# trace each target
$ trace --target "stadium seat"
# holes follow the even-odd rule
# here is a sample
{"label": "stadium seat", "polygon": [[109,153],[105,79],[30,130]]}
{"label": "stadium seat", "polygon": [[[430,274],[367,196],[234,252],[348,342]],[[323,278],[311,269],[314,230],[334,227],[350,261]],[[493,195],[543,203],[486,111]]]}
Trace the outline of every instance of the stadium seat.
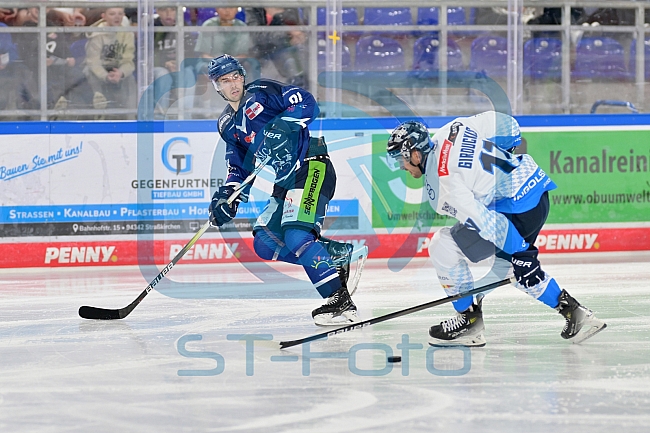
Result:
{"label": "stadium seat", "polygon": [[608,37],[582,37],[576,48],[575,66],[571,78],[578,79],[626,80],[632,77],[626,69],[624,59],[625,57],[624,50],[620,43],[613,39]]}
{"label": "stadium seat", "polygon": [[403,49],[399,42],[389,37],[374,35],[371,35],[360,38],[356,45],[355,69],[358,71],[395,71],[404,70],[405,66],[405,58]]}
{"label": "stadium seat", "polygon": [[469,9],[469,16],[468,23],[471,25],[475,25],[476,23],[476,16],[478,12],[476,7],[473,7]]}
{"label": "stadium seat", "polygon": [[216,16],[216,13],[215,8],[198,8],[197,11],[197,21],[196,25],[199,26],[201,25],[206,21]]}
{"label": "stadium seat", "polygon": [[463,7],[449,7],[448,12],[447,19],[448,25],[466,25],[467,23],[465,15],[465,11]]}
{"label": "stadium seat", "polygon": [[246,22],[246,18],[245,9],[241,7],[240,7],[236,15],[235,14],[235,18],[245,23]]}
{"label": "stadium seat", "polygon": [[[326,39],[319,39],[317,43],[318,47],[317,58],[318,56],[318,68],[319,72],[326,69]],[[350,70],[351,66],[351,56],[349,47],[343,44],[342,49],[342,70]]]}
{"label": "stadium seat", "polygon": [[317,25],[326,25],[326,8],[320,7],[318,8],[317,9]]}
{"label": "stadium seat", "polygon": [[356,8],[352,7],[350,8],[342,8],[342,24],[345,25],[358,25],[359,23],[358,14]]}
{"label": "stadium seat", "polygon": [[432,7],[428,8],[420,7],[418,10],[417,21],[417,25],[438,25],[439,21],[439,13],[437,7]]}
{"label": "stadium seat", "polygon": [[[365,8],[364,13],[364,25],[377,25],[394,26],[396,27],[413,25],[411,13],[411,8],[407,7],[408,8]],[[409,32],[399,31],[387,30],[380,33],[383,35],[395,38],[405,38],[411,36],[416,36],[420,34],[420,32],[408,31]]]}
{"label": "stadium seat", "polygon": [[411,14],[411,10],[408,8],[365,8],[364,15],[364,25],[413,25]]}
{"label": "stadium seat", "polygon": [[477,38],[473,41],[471,47],[470,70],[480,72],[484,72],[489,76],[493,78],[498,77],[503,77],[507,75],[507,40],[503,37],[491,35],[486,35]]}
{"label": "stadium seat", "polygon": [[[358,25],[358,16],[356,8],[342,8],[341,18],[342,20],[342,25]],[[326,8],[320,7],[317,10],[317,25],[326,25]]]}
{"label": "stadium seat", "polygon": [[[418,8],[417,25],[435,25],[439,24],[439,12],[437,7],[425,8]],[[450,8],[447,9],[447,25],[466,25],[465,10],[461,7]]]}
{"label": "stadium seat", "polygon": [[[415,41],[413,52],[413,65],[412,69],[415,71],[438,71],[438,66],[439,40],[431,36],[423,36]],[[454,40],[448,38],[447,57],[448,66],[446,70],[453,71],[460,71],[464,70],[462,53],[460,48]]]}
{"label": "stadium seat", "polygon": [[[645,46],[644,61],[645,65],[644,70],[645,80],[650,80],[650,38],[646,38],[644,45]],[[632,76],[636,76],[636,39],[634,39],[631,44],[631,48],[629,64],[629,72]]]}
{"label": "stadium seat", "polygon": [[[439,25],[439,8],[435,7],[426,8],[422,7],[418,8],[417,25]],[[447,8],[447,25],[466,25],[465,10],[461,7]],[[437,32],[427,33],[433,37],[437,37]],[[421,31],[420,34],[424,34]]]}
{"label": "stadium seat", "polygon": [[[359,25],[358,14],[356,8],[352,7],[350,8],[342,8],[341,17],[343,26],[350,25]],[[317,25],[326,25],[326,8],[317,8]],[[347,31],[343,33],[346,36],[357,37],[362,35],[358,32],[347,32]],[[323,38],[325,33],[319,32],[318,38]]]}
{"label": "stadium seat", "polygon": [[533,38],[524,43],[523,59],[524,67],[524,76],[535,79],[550,79],[557,80],[561,79],[562,69],[562,43],[560,39],[554,38]]}

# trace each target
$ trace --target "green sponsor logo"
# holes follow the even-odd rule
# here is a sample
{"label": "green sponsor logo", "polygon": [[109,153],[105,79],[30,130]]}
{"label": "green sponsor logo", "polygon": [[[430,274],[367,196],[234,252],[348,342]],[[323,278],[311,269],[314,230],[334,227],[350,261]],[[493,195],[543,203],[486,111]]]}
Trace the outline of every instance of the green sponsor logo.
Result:
{"label": "green sponsor logo", "polygon": [[445,226],[448,218],[437,214],[430,206],[424,186],[424,177],[415,179],[393,164],[386,154],[386,144],[389,138],[389,134],[372,134],[372,174],[370,178],[372,189],[372,222],[373,228],[407,228],[426,229],[437,226]]}
{"label": "green sponsor logo", "polygon": [[323,181],[325,175],[326,165],[319,161],[310,161],[309,164],[308,174],[300,203],[300,208],[298,214],[298,221],[313,223],[315,220],[318,200]]}
{"label": "green sponsor logo", "polygon": [[527,151],[559,187],[550,193],[551,210],[547,223],[582,223],[650,221],[650,131],[564,131],[562,132],[527,132],[523,134],[528,142]]}

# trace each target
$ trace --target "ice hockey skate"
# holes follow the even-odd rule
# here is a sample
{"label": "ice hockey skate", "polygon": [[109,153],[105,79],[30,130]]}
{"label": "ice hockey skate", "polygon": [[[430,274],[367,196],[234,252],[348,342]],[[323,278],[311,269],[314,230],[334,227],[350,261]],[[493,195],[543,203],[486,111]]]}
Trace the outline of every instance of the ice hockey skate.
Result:
{"label": "ice hockey skate", "polygon": [[327,298],[326,303],[320,307],[312,311],[312,316],[316,324],[320,326],[334,326],[343,325],[360,321],[357,315],[357,309],[348,291],[344,286]]}
{"label": "ice hockey skate", "polygon": [[430,338],[428,343],[432,346],[443,347],[455,346],[478,347],[482,347],[486,345],[486,341],[483,335],[484,325],[482,314],[482,296],[477,296],[477,302],[464,312],[459,313],[455,316],[431,327],[429,331]]}
{"label": "ice hockey skate", "polygon": [[607,327],[605,322],[597,318],[592,311],[583,306],[566,292],[566,290],[562,290],[559,299],[559,303],[556,309],[566,320],[565,325],[561,333],[562,338],[571,340],[574,344],[578,344],[593,336]]}
{"label": "ice hockey skate", "polygon": [[[355,249],[352,244],[335,241],[321,236],[320,240],[326,247],[337,269],[342,285],[348,289],[350,296],[356,292],[366,260],[368,256],[368,246],[362,246]],[[356,264],[354,268],[352,277],[350,280],[350,272],[351,264]]]}

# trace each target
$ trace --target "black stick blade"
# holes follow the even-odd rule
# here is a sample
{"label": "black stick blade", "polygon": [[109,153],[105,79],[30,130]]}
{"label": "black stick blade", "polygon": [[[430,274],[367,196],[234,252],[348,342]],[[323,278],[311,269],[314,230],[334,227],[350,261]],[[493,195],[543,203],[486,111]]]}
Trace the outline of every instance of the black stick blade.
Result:
{"label": "black stick blade", "polygon": [[508,284],[517,284],[515,277],[510,278],[499,281],[465,292],[443,298],[423,304],[401,310],[391,313],[348,325],[337,329],[296,340],[279,342],[281,350],[282,349],[328,337],[341,333],[363,328],[372,325],[427,309],[436,306],[454,301],[466,296],[473,296],[498,287]]}
{"label": "black stick blade", "polygon": [[121,316],[119,310],[115,310],[99,308],[87,306],[83,306],[79,308],[79,316],[85,319],[102,320],[109,320],[120,319],[125,316]]}

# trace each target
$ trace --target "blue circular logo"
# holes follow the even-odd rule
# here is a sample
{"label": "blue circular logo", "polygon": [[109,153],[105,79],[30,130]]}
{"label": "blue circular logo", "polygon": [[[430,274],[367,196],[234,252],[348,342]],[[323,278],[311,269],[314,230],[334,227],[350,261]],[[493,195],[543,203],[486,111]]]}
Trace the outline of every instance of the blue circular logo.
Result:
{"label": "blue circular logo", "polygon": [[434,189],[430,186],[428,182],[427,181],[426,186],[427,192],[430,200],[435,200],[436,196]]}

